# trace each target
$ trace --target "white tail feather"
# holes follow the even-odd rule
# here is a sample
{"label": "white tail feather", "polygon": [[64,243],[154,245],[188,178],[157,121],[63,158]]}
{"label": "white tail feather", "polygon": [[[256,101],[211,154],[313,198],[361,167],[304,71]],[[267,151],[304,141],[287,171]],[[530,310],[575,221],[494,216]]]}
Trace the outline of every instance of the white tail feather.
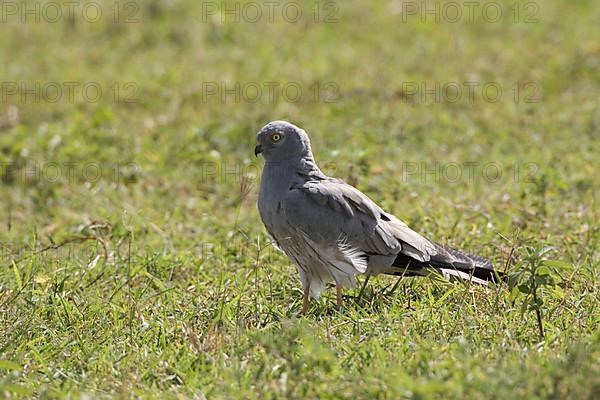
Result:
{"label": "white tail feather", "polygon": [[461,279],[487,286],[488,282],[479,278],[473,276],[466,272],[460,271],[453,269],[448,269],[444,268],[440,270],[444,278],[450,280],[451,277],[457,277]]}

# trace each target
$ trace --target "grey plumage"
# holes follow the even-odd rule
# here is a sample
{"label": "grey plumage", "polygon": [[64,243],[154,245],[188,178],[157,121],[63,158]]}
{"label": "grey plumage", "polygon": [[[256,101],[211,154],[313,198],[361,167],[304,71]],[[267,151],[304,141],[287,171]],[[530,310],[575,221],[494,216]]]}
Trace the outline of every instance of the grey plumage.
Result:
{"label": "grey plumage", "polygon": [[328,282],[334,282],[338,289],[338,305],[341,305],[341,287],[354,287],[358,274],[427,275],[434,269],[445,275],[468,279],[481,283],[494,278],[493,268],[490,262],[482,258],[444,247],[427,240],[394,216],[384,211],[359,190],[340,180],[326,176],[318,167],[313,157],[308,136],[305,131],[285,121],[272,121],[257,134],[256,154],[262,153],[266,161],[262,174],[258,204],[260,215],[265,226],[280,248],[294,261],[300,274],[305,293],[304,312],[307,306],[308,293],[315,298],[319,296]]}

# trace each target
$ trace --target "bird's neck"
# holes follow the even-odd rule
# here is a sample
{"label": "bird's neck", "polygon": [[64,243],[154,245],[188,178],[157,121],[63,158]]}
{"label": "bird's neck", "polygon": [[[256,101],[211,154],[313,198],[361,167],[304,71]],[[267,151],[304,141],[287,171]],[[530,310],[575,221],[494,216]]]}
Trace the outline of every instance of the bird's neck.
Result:
{"label": "bird's neck", "polygon": [[[323,180],[328,178],[318,167],[311,154],[294,161],[287,160],[283,161],[278,161],[270,160],[265,163],[261,179],[259,197],[269,198],[273,200],[278,199],[286,195],[290,188],[296,185],[300,185],[311,180]],[[264,196],[269,192],[270,196]]]}
{"label": "bird's neck", "polygon": [[298,164],[298,174],[304,176],[308,178],[325,179],[326,175],[321,171],[313,157],[312,153],[309,153],[300,160]]}
{"label": "bird's neck", "polygon": [[273,179],[296,184],[312,179],[326,179],[327,177],[319,168],[311,152],[296,160],[271,160],[266,162],[263,172],[263,178],[267,178],[272,181]]}

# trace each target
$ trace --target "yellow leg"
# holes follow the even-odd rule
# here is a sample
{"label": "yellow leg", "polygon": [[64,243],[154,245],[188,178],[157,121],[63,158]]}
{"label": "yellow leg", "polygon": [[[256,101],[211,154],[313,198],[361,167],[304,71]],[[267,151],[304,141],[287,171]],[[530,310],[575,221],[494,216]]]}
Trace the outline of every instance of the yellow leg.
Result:
{"label": "yellow leg", "polygon": [[305,289],[304,287],[303,301],[303,305],[301,313],[302,315],[306,315],[308,310],[309,302],[309,287],[308,285]]}
{"label": "yellow leg", "polygon": [[338,284],[336,284],[336,302],[338,310],[342,311],[342,286]]}

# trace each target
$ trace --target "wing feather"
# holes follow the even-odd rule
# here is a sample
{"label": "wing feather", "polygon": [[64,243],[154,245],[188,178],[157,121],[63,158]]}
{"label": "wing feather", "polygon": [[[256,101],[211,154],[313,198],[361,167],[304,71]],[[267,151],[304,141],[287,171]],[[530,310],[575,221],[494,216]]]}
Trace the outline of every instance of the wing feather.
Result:
{"label": "wing feather", "polygon": [[392,255],[402,252],[420,261],[429,261],[430,257],[436,255],[436,249],[432,243],[411,229],[403,222],[392,215],[386,213],[364,194],[357,189],[339,180],[330,179],[309,181],[292,187],[282,203],[282,209],[291,224],[302,231],[310,237],[330,235],[342,233],[346,241],[354,245],[367,254]]}

